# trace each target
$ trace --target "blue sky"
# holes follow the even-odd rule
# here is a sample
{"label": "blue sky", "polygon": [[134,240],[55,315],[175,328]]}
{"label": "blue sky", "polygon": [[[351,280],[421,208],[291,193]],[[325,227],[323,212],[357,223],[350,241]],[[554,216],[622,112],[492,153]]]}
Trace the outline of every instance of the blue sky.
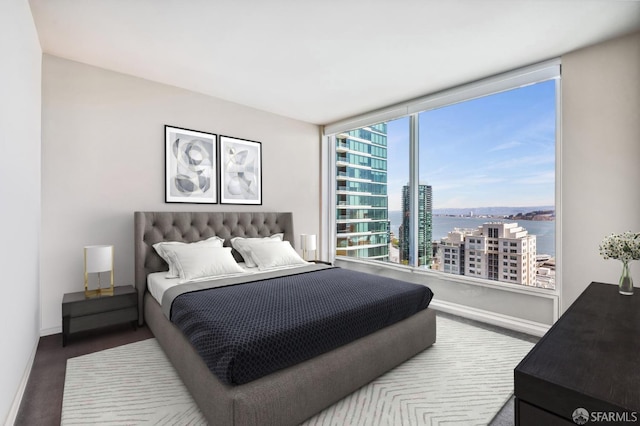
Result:
{"label": "blue sky", "polygon": [[[420,180],[433,186],[433,208],[468,208],[498,206],[533,206],[554,205],[555,157],[555,81],[545,82],[421,113],[419,117],[420,134],[419,138]],[[401,210],[401,189],[408,182],[409,168],[409,118],[405,117],[388,123],[388,185],[390,210]]]}

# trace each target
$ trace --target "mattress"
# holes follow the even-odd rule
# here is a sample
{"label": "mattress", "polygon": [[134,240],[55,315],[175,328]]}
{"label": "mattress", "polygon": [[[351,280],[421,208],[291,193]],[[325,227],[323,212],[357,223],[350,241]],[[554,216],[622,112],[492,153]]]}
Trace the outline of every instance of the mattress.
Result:
{"label": "mattress", "polygon": [[[177,287],[186,285],[180,283],[180,277],[171,278],[167,278],[167,271],[164,271],[147,274],[147,289],[158,303],[162,304],[164,294],[168,290]],[[265,270],[260,270],[256,267],[248,268],[244,262],[237,263],[245,272],[247,276],[251,275],[252,279],[264,276],[272,275],[274,271],[289,271],[305,267],[302,265],[284,266]],[[227,279],[242,276],[242,274],[231,274],[229,275],[220,275],[213,278],[204,279],[199,281],[210,283],[215,281],[220,282]]]}
{"label": "mattress", "polygon": [[231,385],[243,384],[332,350],[404,319],[426,308],[434,295],[428,287],[340,268],[326,268],[312,271],[292,271],[287,275],[266,279],[253,278],[252,282],[186,292],[175,297],[170,307],[170,319],[186,336],[212,372],[224,383]]}

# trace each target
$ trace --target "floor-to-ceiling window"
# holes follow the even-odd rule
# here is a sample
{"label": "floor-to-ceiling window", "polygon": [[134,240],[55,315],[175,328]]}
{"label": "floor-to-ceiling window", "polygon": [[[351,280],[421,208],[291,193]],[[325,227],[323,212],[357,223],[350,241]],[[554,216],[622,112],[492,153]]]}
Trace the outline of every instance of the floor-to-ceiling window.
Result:
{"label": "floor-to-ceiling window", "polygon": [[336,228],[335,233],[336,255],[387,262],[490,281],[500,284],[555,289],[556,146],[559,64],[553,63],[468,85],[391,108],[396,118],[331,133],[335,151]]}
{"label": "floor-to-ceiling window", "polygon": [[[507,283],[555,289],[555,160],[556,138],[556,81],[552,79],[418,113],[420,179],[430,183],[434,198],[432,243],[435,249],[431,269]],[[470,243],[480,239],[482,244]]]}

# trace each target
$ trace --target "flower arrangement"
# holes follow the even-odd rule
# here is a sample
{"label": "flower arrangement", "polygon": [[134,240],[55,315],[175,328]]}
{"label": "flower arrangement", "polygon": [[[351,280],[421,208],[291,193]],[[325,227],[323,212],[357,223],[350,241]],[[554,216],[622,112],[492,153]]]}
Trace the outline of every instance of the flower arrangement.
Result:
{"label": "flower arrangement", "polygon": [[604,259],[615,259],[627,262],[640,259],[640,233],[629,232],[625,232],[621,234],[612,234],[604,238],[599,246],[599,250]]}

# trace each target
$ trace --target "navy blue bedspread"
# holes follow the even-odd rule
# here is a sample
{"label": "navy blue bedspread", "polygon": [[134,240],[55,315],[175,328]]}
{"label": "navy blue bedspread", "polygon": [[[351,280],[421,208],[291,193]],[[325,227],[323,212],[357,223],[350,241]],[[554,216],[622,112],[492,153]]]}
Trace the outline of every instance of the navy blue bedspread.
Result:
{"label": "navy blue bedspread", "polygon": [[427,307],[433,295],[430,289],[424,286],[339,268],[333,268],[243,284],[185,293],[175,298],[171,310],[171,321],[184,333],[212,371],[223,383],[234,385],[243,384],[324,353],[404,319]]}

